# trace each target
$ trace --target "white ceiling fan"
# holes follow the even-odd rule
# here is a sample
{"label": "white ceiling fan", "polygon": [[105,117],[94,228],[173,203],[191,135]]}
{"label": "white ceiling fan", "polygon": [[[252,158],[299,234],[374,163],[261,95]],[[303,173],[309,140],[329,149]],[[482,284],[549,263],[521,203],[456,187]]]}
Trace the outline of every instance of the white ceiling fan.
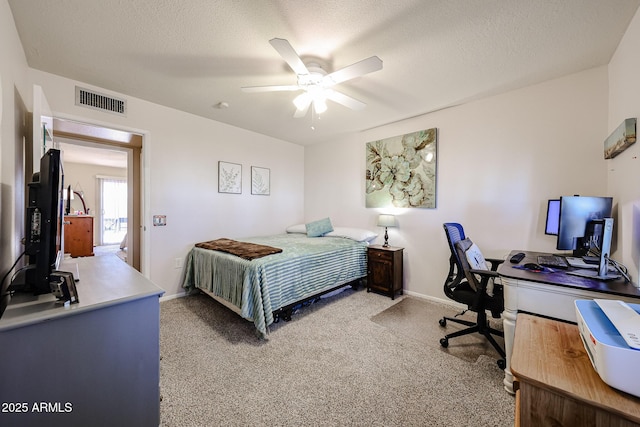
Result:
{"label": "white ceiling fan", "polygon": [[269,42],[280,54],[285,61],[297,75],[297,85],[253,86],[240,88],[245,92],[304,91],[293,100],[297,108],[294,117],[298,118],[306,115],[311,105],[318,115],[327,110],[326,101],[328,99],[352,109],[357,110],[363,109],[367,104],[330,88],[335,85],[360,76],[382,69],[382,62],[377,56],[373,56],[328,74],[318,62],[309,62],[305,64],[301,58],[286,39],[273,38]]}

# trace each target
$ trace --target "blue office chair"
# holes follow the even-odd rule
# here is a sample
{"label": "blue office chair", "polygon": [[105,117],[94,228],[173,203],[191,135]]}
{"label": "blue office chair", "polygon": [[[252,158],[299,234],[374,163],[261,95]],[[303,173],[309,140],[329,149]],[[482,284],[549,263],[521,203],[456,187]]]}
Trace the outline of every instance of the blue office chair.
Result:
{"label": "blue office chair", "polygon": [[[504,298],[501,284],[493,283],[493,290],[487,294],[487,289],[498,276],[496,271],[498,266],[505,260],[488,258],[484,260],[491,264],[490,269],[472,269],[465,253],[474,245],[465,235],[462,225],[458,223],[444,223],[443,225],[451,251],[449,272],[444,284],[444,292],[447,297],[457,302],[464,304],[468,307],[455,317],[444,317],[438,321],[441,327],[445,327],[448,321],[452,321],[469,327],[468,328],[449,334],[440,340],[441,347],[447,348],[449,344],[449,339],[478,332],[485,337],[502,357],[497,361],[499,368],[504,369],[506,365],[506,357],[504,349],[499,345],[493,336],[505,337],[503,332],[490,327],[487,317],[488,310],[494,318],[499,318],[504,308]],[[475,323],[457,317],[470,310],[478,314]]]}

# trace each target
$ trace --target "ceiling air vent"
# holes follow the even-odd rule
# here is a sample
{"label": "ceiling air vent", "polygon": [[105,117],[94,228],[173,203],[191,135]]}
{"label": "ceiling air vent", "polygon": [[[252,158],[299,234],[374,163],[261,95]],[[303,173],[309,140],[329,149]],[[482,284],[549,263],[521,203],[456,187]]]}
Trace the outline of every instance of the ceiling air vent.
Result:
{"label": "ceiling air vent", "polygon": [[75,91],[75,104],[79,106],[83,106],[95,109],[120,115],[126,116],[126,100],[119,99],[82,88],[76,86]]}

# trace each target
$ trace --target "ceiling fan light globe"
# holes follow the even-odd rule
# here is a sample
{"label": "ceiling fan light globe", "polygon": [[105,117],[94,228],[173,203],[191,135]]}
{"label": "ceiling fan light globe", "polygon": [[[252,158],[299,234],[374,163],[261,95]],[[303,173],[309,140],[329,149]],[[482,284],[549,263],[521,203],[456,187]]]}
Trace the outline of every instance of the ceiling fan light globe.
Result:
{"label": "ceiling fan light globe", "polygon": [[326,102],[324,98],[315,98],[313,102],[313,106],[315,111],[318,115],[323,113],[327,110],[327,106]]}
{"label": "ceiling fan light globe", "polygon": [[296,97],[293,101],[293,103],[299,111],[305,109],[308,104],[309,104],[310,100],[309,93],[305,92]]}

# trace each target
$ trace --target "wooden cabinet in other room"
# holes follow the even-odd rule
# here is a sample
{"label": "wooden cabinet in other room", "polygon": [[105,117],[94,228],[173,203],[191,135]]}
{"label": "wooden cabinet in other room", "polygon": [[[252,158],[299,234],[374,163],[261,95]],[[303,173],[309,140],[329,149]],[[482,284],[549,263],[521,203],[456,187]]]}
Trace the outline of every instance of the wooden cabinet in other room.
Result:
{"label": "wooden cabinet in other room", "polygon": [[68,253],[73,257],[93,256],[93,216],[74,216],[70,215],[64,217],[64,253]]}
{"label": "wooden cabinet in other room", "polygon": [[385,247],[381,245],[372,245],[368,247],[367,256],[368,269],[367,282],[367,292],[372,290],[384,293],[393,299],[397,293],[402,294],[403,290],[403,248],[389,246]]}

